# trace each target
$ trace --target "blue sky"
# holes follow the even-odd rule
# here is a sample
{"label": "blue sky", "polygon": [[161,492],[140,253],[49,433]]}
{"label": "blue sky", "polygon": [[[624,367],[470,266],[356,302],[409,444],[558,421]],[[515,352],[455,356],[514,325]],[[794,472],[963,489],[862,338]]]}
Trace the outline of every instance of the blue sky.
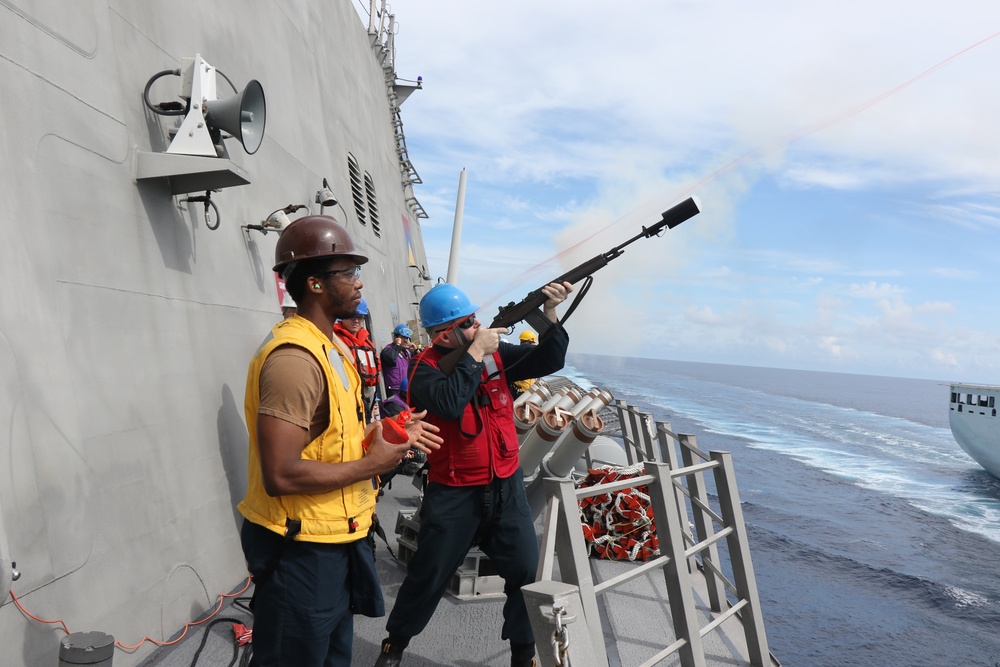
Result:
{"label": "blue sky", "polygon": [[958,0],[815,3],[772,1],[503,2],[473,3],[445,0],[396,0],[396,69],[401,78],[423,77],[424,87],[402,106],[409,156],[424,182],[415,192],[430,217],[422,225],[432,276],[446,275],[459,172],[469,170],[458,284],[483,305],[482,319],[563,271],[631,237],[668,207],[693,193],[704,212],[661,237],[640,241],[595,276],[595,284],[568,324],[572,351],[936,379],[1000,383],[1000,331],[994,275],[1000,256],[1000,35],[1000,3]]}

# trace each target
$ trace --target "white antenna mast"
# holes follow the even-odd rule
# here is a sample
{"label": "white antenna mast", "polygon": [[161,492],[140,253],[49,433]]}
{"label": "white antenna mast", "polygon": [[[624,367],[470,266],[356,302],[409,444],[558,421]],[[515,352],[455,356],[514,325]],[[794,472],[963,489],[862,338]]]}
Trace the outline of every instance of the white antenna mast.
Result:
{"label": "white antenna mast", "polygon": [[464,210],[464,204],[467,172],[464,167],[460,174],[455,214],[446,282],[455,286],[457,277]]}

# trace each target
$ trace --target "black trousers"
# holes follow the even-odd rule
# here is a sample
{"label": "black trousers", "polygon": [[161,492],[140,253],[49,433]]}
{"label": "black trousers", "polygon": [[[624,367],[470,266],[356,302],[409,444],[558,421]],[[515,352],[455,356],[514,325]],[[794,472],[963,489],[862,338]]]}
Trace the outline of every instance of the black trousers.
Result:
{"label": "black trousers", "polygon": [[[533,523],[525,494],[522,472],[518,471],[510,478],[494,480],[489,486],[457,487],[428,483],[420,511],[420,527],[417,550],[408,563],[408,571],[386,625],[389,635],[400,637],[415,637],[425,628],[457,569],[467,554],[484,520],[484,490],[491,504],[487,516],[486,536],[480,546],[504,581],[507,598],[503,611],[504,619],[501,637],[514,643],[529,644],[535,642],[520,587],[535,581],[539,552]],[[493,511],[502,498],[500,511],[495,520]]]}
{"label": "black trousers", "polygon": [[[295,541],[288,544],[270,578],[256,589],[254,603],[253,644],[252,667],[350,667],[353,639],[353,613],[379,617],[384,614],[384,605],[375,569],[373,550],[368,540],[363,538],[347,544],[329,544]],[[240,537],[250,573],[261,573],[281,547],[282,536],[252,522],[244,521]]]}

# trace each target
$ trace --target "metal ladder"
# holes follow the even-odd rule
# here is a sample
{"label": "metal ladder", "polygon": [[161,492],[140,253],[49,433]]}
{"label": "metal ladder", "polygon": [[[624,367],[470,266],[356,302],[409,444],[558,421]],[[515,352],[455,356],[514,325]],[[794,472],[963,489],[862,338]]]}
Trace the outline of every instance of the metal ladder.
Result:
{"label": "metal ladder", "polygon": [[397,79],[395,69],[395,15],[390,12],[386,0],[369,0],[369,19],[368,32],[372,47],[382,64],[390,106],[392,126],[396,141],[396,151],[400,166],[401,183],[407,194],[405,199],[413,215],[419,219],[425,219],[429,217],[425,210],[415,196],[411,186],[423,183],[409,157],[399,107],[400,103],[395,93]]}
{"label": "metal ladder", "polygon": [[[731,455],[727,452],[702,453],[693,436],[673,433],[668,422],[653,422],[652,417],[616,400],[623,441],[630,464],[644,463],[645,475],[580,489],[570,479],[545,479],[547,505],[537,582],[523,588],[543,666],[608,667],[608,655],[597,597],[659,569],[663,573],[675,641],[642,663],[643,667],[657,664],[676,653],[682,667],[704,667],[708,664],[701,639],[735,616],[742,625],[746,664],[767,667],[778,664],[769,653]],[[577,508],[580,499],[647,484],[657,529],[661,555],[605,582],[594,583]],[[697,609],[694,597],[694,577],[704,576],[709,611]],[[724,576],[717,544],[725,538],[734,582]],[[718,512],[709,503],[705,473],[712,471],[718,500]],[[546,638],[552,637],[553,652],[545,650]],[[562,581],[552,579],[557,562]],[[711,617],[704,626],[699,621]]]}

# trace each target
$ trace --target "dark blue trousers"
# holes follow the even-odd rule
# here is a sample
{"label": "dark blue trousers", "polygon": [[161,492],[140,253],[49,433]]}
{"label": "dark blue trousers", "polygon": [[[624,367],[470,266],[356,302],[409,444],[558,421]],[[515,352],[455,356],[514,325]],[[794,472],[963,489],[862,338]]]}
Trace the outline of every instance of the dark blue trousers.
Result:
{"label": "dark blue trousers", "polygon": [[[366,539],[346,544],[327,544],[293,541],[288,544],[270,578],[255,589],[252,667],[350,667],[352,653],[354,612],[377,617],[385,613],[375,569],[373,551]],[[246,520],[240,534],[249,570],[252,574],[261,573],[281,547],[284,537]]]}
{"label": "dark blue trousers", "polygon": [[535,581],[539,552],[533,523],[525,494],[522,473],[518,471],[511,477],[493,482],[487,487],[454,487],[431,483],[427,485],[420,511],[420,527],[417,550],[408,563],[408,570],[387,623],[387,630],[391,636],[409,638],[417,635],[425,628],[457,569],[467,554],[483,520],[484,491],[488,491],[492,511],[502,497],[501,511],[487,538],[480,546],[504,581],[507,599],[503,610],[504,620],[501,637],[514,643],[529,644],[535,642],[520,587]]}

